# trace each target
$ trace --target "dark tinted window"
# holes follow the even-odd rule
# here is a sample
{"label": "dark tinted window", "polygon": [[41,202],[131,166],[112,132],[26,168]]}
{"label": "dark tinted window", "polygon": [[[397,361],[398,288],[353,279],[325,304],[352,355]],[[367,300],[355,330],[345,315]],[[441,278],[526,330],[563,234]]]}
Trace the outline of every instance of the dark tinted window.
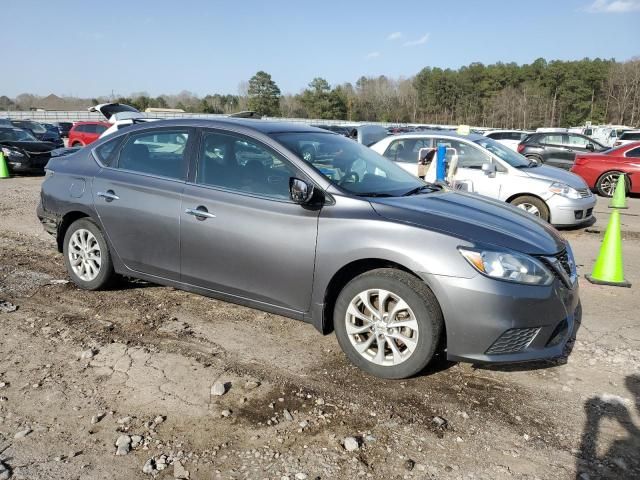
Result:
{"label": "dark tinted window", "polygon": [[619,140],[640,140],[640,132],[624,132],[619,138]]}
{"label": "dark tinted window", "polygon": [[108,127],[104,125],[96,124],[95,127],[95,133],[100,134],[107,130]]}
{"label": "dark tinted window", "polygon": [[279,156],[266,147],[252,140],[231,134],[207,131],[203,136],[196,175],[196,183],[282,199],[289,199],[289,179],[295,175],[293,168]]}
{"label": "dark tinted window", "polygon": [[185,152],[189,135],[186,130],[153,130],[155,131],[134,134],[129,137],[120,152],[118,159],[118,168],[154,175],[177,179],[184,179],[185,165]]}
{"label": "dark tinted window", "polygon": [[634,149],[628,151],[625,156],[627,157],[640,158],[640,147],[638,147]]}
{"label": "dark tinted window", "polygon": [[87,125],[86,125],[82,124],[84,125],[79,125],[74,128],[74,131],[80,133],[85,133],[89,130],[87,130]]}

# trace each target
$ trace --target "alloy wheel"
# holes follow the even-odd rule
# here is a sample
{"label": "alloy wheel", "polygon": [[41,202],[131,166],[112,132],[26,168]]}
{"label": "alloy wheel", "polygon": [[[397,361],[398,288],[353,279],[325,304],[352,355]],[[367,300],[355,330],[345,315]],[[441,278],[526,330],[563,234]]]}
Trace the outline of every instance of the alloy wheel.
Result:
{"label": "alloy wheel", "polygon": [[93,233],[86,229],[77,229],[70,237],[68,247],[68,255],[71,267],[75,275],[82,280],[90,282],[96,278],[100,272],[101,262],[101,251],[99,243]]}
{"label": "alloy wheel", "polygon": [[525,210],[525,211],[538,217],[540,217],[540,210],[534,205],[530,203],[525,202],[517,205],[518,208]]}
{"label": "alloy wheel", "polygon": [[417,347],[419,331],[416,318],[411,308],[401,297],[389,291],[380,289],[368,289],[358,294],[351,300],[345,316],[346,330],[349,340],[358,353],[370,362],[385,366],[394,366],[402,363],[410,357]]}
{"label": "alloy wheel", "polygon": [[600,182],[600,187],[603,193],[610,197],[613,196],[620,174],[618,173],[609,173],[602,178]]}

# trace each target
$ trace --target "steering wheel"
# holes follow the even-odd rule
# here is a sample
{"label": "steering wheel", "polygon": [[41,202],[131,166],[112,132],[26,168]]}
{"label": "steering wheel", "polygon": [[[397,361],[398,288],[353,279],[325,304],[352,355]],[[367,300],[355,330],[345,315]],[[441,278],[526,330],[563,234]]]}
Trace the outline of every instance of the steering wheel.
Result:
{"label": "steering wheel", "polygon": [[344,177],[339,181],[339,185],[342,185],[348,183],[358,183],[360,179],[359,175],[355,172],[353,171],[349,171],[351,172],[346,173]]}

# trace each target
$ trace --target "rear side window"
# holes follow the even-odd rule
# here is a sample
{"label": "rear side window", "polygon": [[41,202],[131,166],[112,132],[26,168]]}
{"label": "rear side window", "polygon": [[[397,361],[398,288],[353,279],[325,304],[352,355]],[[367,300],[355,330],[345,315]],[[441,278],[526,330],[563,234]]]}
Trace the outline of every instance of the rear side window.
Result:
{"label": "rear side window", "polygon": [[95,124],[95,133],[100,134],[107,130],[108,127],[104,125]]}
{"label": "rear side window", "polygon": [[176,179],[183,179],[185,175],[186,158],[185,154],[189,136],[188,130],[155,130],[151,132],[147,132],[130,135],[120,151],[118,158],[117,168],[147,174]]}
{"label": "rear side window", "polygon": [[550,135],[546,135],[541,138],[541,143],[549,145],[562,145],[563,143],[563,135],[561,134],[548,134]]}
{"label": "rear side window", "polygon": [[117,155],[118,148],[122,143],[125,137],[121,136],[106,142],[94,149],[93,152],[101,164],[105,166],[110,166],[115,163],[115,159]]}
{"label": "rear side window", "polygon": [[416,164],[418,161],[418,155],[421,148],[429,148],[431,145],[431,139],[414,139],[395,140],[387,149],[384,154],[385,157],[393,161],[404,163],[412,163]]}
{"label": "rear side window", "polygon": [[640,147],[637,147],[637,148],[630,150],[625,154],[626,157],[639,158],[640,158]]}

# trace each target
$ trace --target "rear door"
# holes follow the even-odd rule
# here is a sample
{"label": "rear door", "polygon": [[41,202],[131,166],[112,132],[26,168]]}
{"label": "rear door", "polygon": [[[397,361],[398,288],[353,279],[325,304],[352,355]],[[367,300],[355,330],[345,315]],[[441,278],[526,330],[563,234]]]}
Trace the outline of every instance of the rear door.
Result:
{"label": "rear door", "polygon": [[539,140],[543,147],[543,162],[548,165],[566,169],[570,169],[574,159],[575,155],[567,145],[568,140],[566,139],[567,135],[562,133],[547,133]]}
{"label": "rear door", "polygon": [[[119,137],[93,151],[106,164],[94,179],[93,187],[94,203],[109,240],[119,257],[129,269],[158,277],[179,280],[180,262],[180,220],[181,196],[184,189],[193,138],[192,129],[175,127],[154,129],[134,132],[125,138]],[[116,153],[103,152],[106,146],[117,145]]]}
{"label": "rear door", "polygon": [[304,312],[309,310],[313,277],[319,208],[309,208],[293,203],[289,196],[289,179],[293,176],[305,178],[288,160],[257,140],[235,133],[218,130],[204,129],[198,152],[198,162],[190,182],[185,187],[181,212],[182,282],[281,308],[291,312]]}

